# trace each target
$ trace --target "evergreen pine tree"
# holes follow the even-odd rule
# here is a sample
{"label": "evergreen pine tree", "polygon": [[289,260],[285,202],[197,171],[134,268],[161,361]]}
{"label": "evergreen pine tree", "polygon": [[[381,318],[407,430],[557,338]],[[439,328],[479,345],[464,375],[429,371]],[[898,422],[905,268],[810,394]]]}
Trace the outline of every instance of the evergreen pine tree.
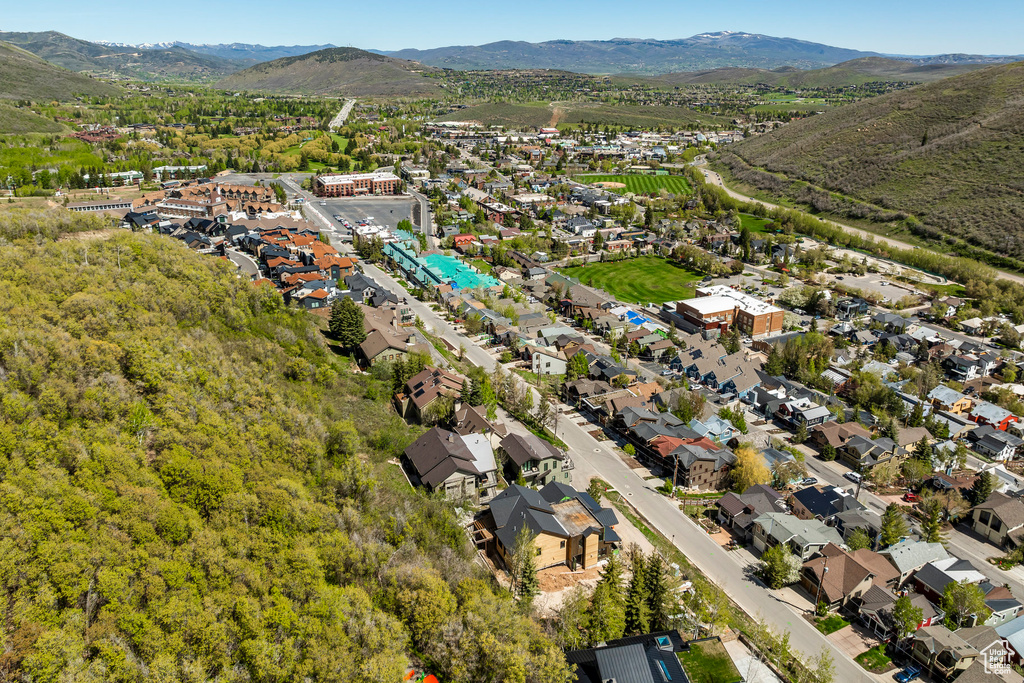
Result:
{"label": "evergreen pine tree", "polygon": [[665,568],[660,556],[652,555],[647,564],[645,571],[645,585],[649,619],[649,630],[654,631],[667,630],[669,621],[668,606],[668,589],[666,583]]}
{"label": "evergreen pine tree", "polygon": [[994,489],[994,477],[989,471],[984,471],[975,481],[969,493],[969,500],[974,505],[979,505],[985,502],[989,497]]}
{"label": "evergreen pine tree", "polygon": [[625,624],[625,602],[622,591],[622,574],[620,560],[613,555],[606,564],[592,597],[590,623],[590,638],[592,642],[607,641],[623,637]]}
{"label": "evergreen pine tree", "polygon": [[337,338],[344,348],[351,349],[357,346],[364,341],[367,335],[364,326],[364,314],[357,304],[350,298],[346,297],[340,300],[339,306]]}
{"label": "evergreen pine tree", "polygon": [[645,561],[642,553],[636,548],[632,554],[631,563],[632,575],[627,590],[625,606],[625,633],[630,636],[649,632],[649,612],[647,600],[645,572]]}
{"label": "evergreen pine tree", "polygon": [[942,503],[938,498],[932,497],[922,506],[923,518],[921,525],[922,540],[931,543],[939,543],[945,541],[942,528]]}
{"label": "evergreen pine tree", "polygon": [[906,521],[901,512],[898,505],[894,503],[887,507],[882,517],[882,524],[880,541],[882,546],[886,547],[897,542],[908,533],[908,529]]}
{"label": "evergreen pine tree", "polygon": [[470,388],[469,380],[464,380],[462,384],[460,396],[460,400],[464,403],[469,405],[473,405],[471,400],[472,398],[472,392]]}
{"label": "evergreen pine tree", "polygon": [[773,345],[763,369],[766,374],[773,376],[780,376],[784,374],[784,362],[778,350],[777,345]]}

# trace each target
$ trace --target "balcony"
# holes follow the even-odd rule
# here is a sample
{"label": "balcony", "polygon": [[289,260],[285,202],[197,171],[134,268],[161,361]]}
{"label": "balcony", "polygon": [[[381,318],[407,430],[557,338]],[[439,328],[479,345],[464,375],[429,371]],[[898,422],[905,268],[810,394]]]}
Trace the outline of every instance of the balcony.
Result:
{"label": "balcony", "polygon": [[562,462],[560,469],[564,472],[569,471],[574,469],[574,464],[571,458],[566,457]]}

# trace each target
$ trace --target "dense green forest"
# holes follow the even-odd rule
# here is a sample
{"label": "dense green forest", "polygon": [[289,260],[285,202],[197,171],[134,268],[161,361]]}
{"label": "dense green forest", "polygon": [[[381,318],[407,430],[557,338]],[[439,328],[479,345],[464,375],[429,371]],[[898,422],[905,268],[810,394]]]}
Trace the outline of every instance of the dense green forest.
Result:
{"label": "dense green forest", "polygon": [[59,233],[94,228],[90,219],[75,217],[58,226],[50,215],[0,215],[0,276],[5,294],[0,306],[0,579],[4,593],[0,629],[0,679],[28,681],[399,681],[410,661],[423,661],[446,681],[566,681],[570,673],[559,649],[471,559],[472,551],[451,506],[410,489],[391,460],[416,436],[386,405],[387,391],[330,351],[310,316],[286,307],[276,291],[237,279],[226,262],[190,252],[174,240],[124,233],[105,241],[52,240]]}

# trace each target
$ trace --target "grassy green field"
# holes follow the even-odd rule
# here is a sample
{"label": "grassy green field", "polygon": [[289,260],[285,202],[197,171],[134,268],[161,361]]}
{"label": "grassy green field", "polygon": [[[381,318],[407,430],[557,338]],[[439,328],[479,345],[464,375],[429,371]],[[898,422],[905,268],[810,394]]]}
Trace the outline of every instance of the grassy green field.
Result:
{"label": "grassy green field", "polygon": [[737,683],[743,680],[731,658],[724,646],[719,640],[691,643],[689,652],[681,652],[677,655],[689,679],[694,683]]}
{"label": "grassy green field", "polygon": [[616,193],[655,194],[661,189],[676,194],[688,194],[693,190],[684,176],[656,176],[636,174],[628,175],[584,175],[575,177],[581,182],[589,183],[606,182],[622,183],[626,188],[608,188]]}
{"label": "grassy green field", "polygon": [[620,262],[598,263],[560,269],[563,274],[577,278],[584,284],[602,289],[620,300],[635,303],[658,303],[694,297],[694,283],[700,280],[702,276],[663,258],[648,256]]}
{"label": "grassy green field", "polygon": [[769,232],[764,227],[772,221],[769,219],[761,218],[748,214],[740,214],[740,219],[741,227],[745,227],[752,232],[766,234]]}
{"label": "grassy green field", "polygon": [[866,651],[855,657],[855,661],[869,671],[879,673],[884,672],[891,664],[891,659],[885,654],[885,645],[881,644]]}

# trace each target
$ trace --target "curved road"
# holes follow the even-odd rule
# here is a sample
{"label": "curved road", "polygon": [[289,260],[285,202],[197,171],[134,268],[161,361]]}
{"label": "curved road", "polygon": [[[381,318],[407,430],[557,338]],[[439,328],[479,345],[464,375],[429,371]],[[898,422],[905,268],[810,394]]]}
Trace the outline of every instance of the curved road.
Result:
{"label": "curved road", "polygon": [[[724,185],[720,175],[706,167],[706,160],[702,159],[699,163],[695,161],[693,165],[699,168],[710,183],[719,186],[731,197],[740,201],[753,202],[764,206],[770,209],[785,209],[789,207],[783,207],[741,194]],[[917,249],[921,247],[860,229],[848,225],[825,219],[819,219],[826,223],[866,239],[870,239],[876,242],[898,249]],[[1024,277],[999,270],[994,270],[997,278],[1024,284]]]}

